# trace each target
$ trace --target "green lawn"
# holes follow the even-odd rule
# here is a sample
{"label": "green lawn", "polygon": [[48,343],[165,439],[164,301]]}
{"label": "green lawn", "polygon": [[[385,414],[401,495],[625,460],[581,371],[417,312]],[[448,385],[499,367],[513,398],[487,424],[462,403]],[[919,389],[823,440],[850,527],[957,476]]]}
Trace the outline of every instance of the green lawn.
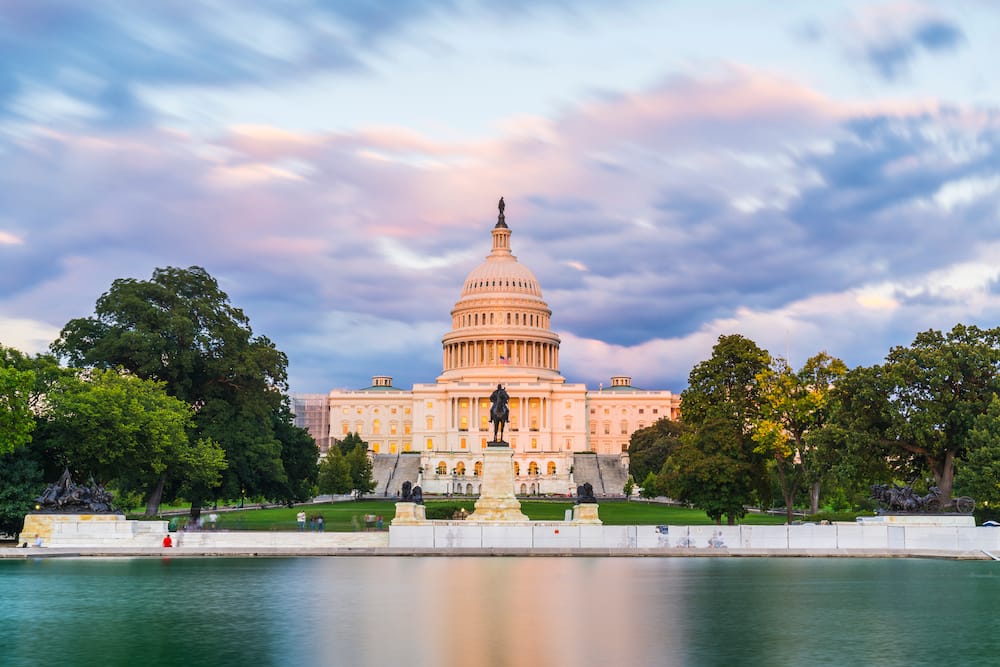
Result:
{"label": "green lawn", "polygon": [[[228,530],[297,531],[296,514],[304,510],[308,516],[323,515],[326,531],[346,532],[366,530],[365,515],[382,515],[383,527],[387,528],[395,513],[394,501],[376,500],[364,500],[356,502],[313,504],[288,508],[249,509],[218,512],[219,518],[218,528]],[[703,511],[643,502],[608,502],[599,505],[599,516],[606,525],[709,525],[713,523]],[[566,510],[572,507],[572,502],[524,500],[521,504],[522,511],[532,520],[563,520]],[[750,513],[741,523],[756,525],[766,524],[780,525],[785,522],[784,517]],[[428,508],[445,505],[473,510],[475,499],[451,500],[426,500]],[[202,516],[206,521],[210,510],[203,510]]]}

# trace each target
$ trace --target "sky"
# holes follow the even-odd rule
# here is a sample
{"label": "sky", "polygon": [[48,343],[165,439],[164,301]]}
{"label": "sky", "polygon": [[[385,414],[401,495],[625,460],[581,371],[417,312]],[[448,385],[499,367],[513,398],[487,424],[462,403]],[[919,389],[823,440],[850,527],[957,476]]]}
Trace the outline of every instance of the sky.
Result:
{"label": "sky", "polygon": [[920,330],[1000,325],[1000,8],[988,0],[860,2],[570,0],[334,2],[0,0],[0,344],[33,354],[46,351],[68,320],[93,315],[96,301],[119,278],[150,279],[155,268],[203,266],[248,318],[255,335],[268,336],[289,358],[289,390],[298,394],[367,387],[373,375],[391,375],[397,388],[434,380],[442,369],[441,342],[465,277],[489,254],[498,197],[504,196],[513,252],[537,276],[559,337],[562,375],[595,388],[623,373],[639,388],[682,391],[693,366],[708,358],[720,335],[741,334],[797,367],[822,350],[853,366],[878,364],[893,346],[910,344]]}

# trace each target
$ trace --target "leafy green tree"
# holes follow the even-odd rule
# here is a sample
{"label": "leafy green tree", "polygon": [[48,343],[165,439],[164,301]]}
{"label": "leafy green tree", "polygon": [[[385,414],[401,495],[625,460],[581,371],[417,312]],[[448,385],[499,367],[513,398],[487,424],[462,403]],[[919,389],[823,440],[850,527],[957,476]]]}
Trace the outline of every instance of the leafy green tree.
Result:
{"label": "leafy green tree", "polygon": [[84,479],[91,477],[102,482],[112,482],[124,492],[141,491],[147,496],[147,514],[157,514],[165,484],[170,480],[196,481],[207,485],[218,484],[219,473],[225,466],[224,454],[216,443],[202,438],[192,443],[187,438],[192,416],[189,406],[166,393],[163,384],[110,370],[94,369],[77,378],[68,378],[47,396],[50,420],[54,425],[51,443],[59,454],[62,463]]}
{"label": "leafy green tree", "polygon": [[364,495],[373,491],[375,487],[373,475],[373,465],[367,454],[367,445],[363,446],[354,447],[345,457],[349,466],[352,485],[356,498],[360,500]]}
{"label": "leafy green tree", "polygon": [[754,425],[759,419],[762,394],[759,377],[770,363],[770,356],[752,341],[739,335],[724,335],[719,338],[711,357],[695,366],[689,376],[689,386],[681,395],[681,412],[684,429],[680,444],[668,457],[660,476],[662,486],[668,495],[706,510],[710,517],[719,522],[725,514],[730,524],[744,515],[744,506],[766,495],[767,478],[763,456],[756,452],[752,436]]}
{"label": "leafy green tree", "polygon": [[45,486],[41,468],[29,447],[23,447],[13,452],[0,455],[0,533],[18,536],[22,528],[25,515],[34,510],[35,499],[43,493]]}
{"label": "leafy green tree", "polygon": [[725,515],[730,526],[746,514],[745,506],[752,501],[761,475],[759,463],[747,455],[746,439],[739,425],[733,419],[715,418],[705,422],[682,437],[682,443],[669,456],[659,477],[660,483],[668,496],[704,510],[718,524]]}
{"label": "leafy green tree", "polygon": [[343,439],[336,441],[336,445],[344,455],[348,454],[356,448],[360,447],[367,450],[367,443],[363,441],[358,433],[354,432],[348,432]]}
{"label": "leafy green tree", "polygon": [[955,487],[961,494],[973,497],[980,506],[1000,507],[1000,397],[994,395],[986,412],[978,416],[969,435],[969,452],[956,471]]}
{"label": "leafy green tree", "polygon": [[752,434],[756,452],[766,456],[777,476],[786,509],[787,521],[792,522],[794,505],[799,494],[804,488],[811,485],[811,513],[817,514],[820,484],[825,472],[824,467],[815,460],[818,446],[810,443],[809,438],[826,425],[829,412],[830,393],[836,380],[846,374],[846,366],[841,361],[822,352],[807,360],[800,371],[794,372],[784,359],[778,358],[756,377],[761,390],[761,399]]}
{"label": "leafy green tree", "polygon": [[667,418],[662,418],[649,426],[634,432],[630,438],[629,453],[629,470],[634,479],[644,479],[651,473],[658,473],[672,450],[679,444],[682,427],[681,422]]}
{"label": "leafy green tree", "polygon": [[659,481],[658,475],[650,471],[642,481],[640,495],[645,498],[654,498],[664,494]]}
{"label": "leafy green tree", "polygon": [[625,483],[623,487],[623,492],[627,502],[631,498],[636,486],[634,479],[631,474],[628,475]]}
{"label": "leafy green tree", "polygon": [[273,426],[276,437],[281,444],[281,458],[287,481],[287,487],[280,496],[294,502],[303,502],[316,495],[318,470],[319,448],[308,431],[293,424],[293,417],[286,402],[282,410],[273,414]]}
{"label": "leafy green tree", "polygon": [[948,506],[952,497],[956,464],[978,444],[971,436],[978,417],[987,412],[995,394],[1000,392],[1000,329],[984,329],[958,324],[947,334],[933,330],[919,333],[910,347],[895,347],[888,354],[884,364],[868,368],[853,369],[845,378],[840,398],[844,406],[842,419],[846,428],[867,434],[885,459],[891,463],[899,476],[907,480],[929,471]]}
{"label": "leafy green tree", "polygon": [[761,388],[757,376],[767,368],[771,361],[768,353],[760,348],[751,340],[737,334],[720,336],[710,358],[696,365],[689,375],[688,388],[683,391],[681,396],[682,420],[685,424],[696,426],[708,421],[722,418],[731,420],[747,438],[752,430],[754,421],[758,416],[761,399]]}
{"label": "leafy green tree", "polygon": [[353,489],[350,466],[345,456],[338,447],[331,447],[319,465],[318,480],[318,486],[320,493],[338,495],[348,493]]}
{"label": "leafy green tree", "polygon": [[[224,472],[222,485],[210,496],[234,498],[244,494],[292,501],[302,495],[301,481],[310,477],[310,473],[286,471],[284,461],[302,461],[316,446],[289,429],[275,430],[276,419],[286,419],[284,391],[287,387],[287,358],[264,336],[254,336],[244,311],[231,305],[228,297],[206,271],[198,266],[185,269],[170,267],[155,270],[151,280],[119,279],[97,301],[94,317],[71,320],[51,348],[75,367],[122,368],[139,377],[165,382],[168,393],[189,405],[194,411],[194,439],[210,439],[222,445],[228,465]],[[208,490],[193,486],[192,513],[196,513]]]}
{"label": "leafy green tree", "polygon": [[30,393],[35,384],[35,375],[31,370],[22,371],[12,367],[0,366],[0,455],[12,452],[16,449],[31,442],[31,434],[35,427],[35,418],[30,407]]}

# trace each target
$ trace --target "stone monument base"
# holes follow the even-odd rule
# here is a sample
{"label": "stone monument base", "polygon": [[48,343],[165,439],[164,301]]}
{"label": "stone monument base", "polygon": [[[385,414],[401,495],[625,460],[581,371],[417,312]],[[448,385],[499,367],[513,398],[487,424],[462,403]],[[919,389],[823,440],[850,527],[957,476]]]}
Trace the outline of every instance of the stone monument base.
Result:
{"label": "stone monument base", "polygon": [[528,522],[529,518],[520,511],[520,503],[514,494],[513,459],[513,451],[509,446],[491,443],[483,453],[484,458],[480,496],[476,502],[474,511],[465,521],[470,523],[519,522]]}
{"label": "stone monument base", "polygon": [[602,523],[599,517],[597,503],[582,503],[573,506],[573,521],[578,524],[601,525]]}
{"label": "stone monument base", "polygon": [[416,525],[426,523],[426,510],[425,506],[411,502],[397,502],[395,515],[390,525]]}
{"label": "stone monument base", "polygon": [[20,535],[20,543],[34,546],[37,538],[41,538],[43,547],[78,546],[129,545],[159,546],[163,537],[167,532],[167,521],[145,521],[127,520],[124,515],[111,513],[88,514],[33,513],[25,516],[24,526]]}

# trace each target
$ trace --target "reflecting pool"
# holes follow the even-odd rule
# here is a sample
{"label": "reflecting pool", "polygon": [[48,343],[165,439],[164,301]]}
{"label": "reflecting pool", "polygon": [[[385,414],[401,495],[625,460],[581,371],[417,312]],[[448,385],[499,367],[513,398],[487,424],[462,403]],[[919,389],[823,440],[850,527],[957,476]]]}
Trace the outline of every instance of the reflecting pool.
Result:
{"label": "reflecting pool", "polygon": [[316,665],[381,666],[664,665],[994,665],[1000,661],[1000,563],[899,559],[832,559],[493,557],[458,558],[342,557],[338,558],[222,559],[68,559],[0,560],[0,665]]}

